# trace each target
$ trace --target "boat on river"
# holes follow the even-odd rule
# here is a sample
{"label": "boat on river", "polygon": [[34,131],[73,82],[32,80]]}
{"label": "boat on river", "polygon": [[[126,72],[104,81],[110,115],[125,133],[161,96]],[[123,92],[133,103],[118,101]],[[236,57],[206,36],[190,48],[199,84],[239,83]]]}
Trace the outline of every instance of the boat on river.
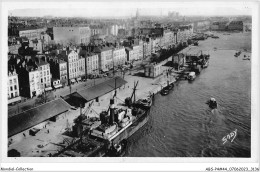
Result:
{"label": "boat on river", "polygon": [[215,98],[209,98],[211,99],[207,101],[206,104],[208,104],[211,109],[216,109],[218,107],[217,100],[216,102]]}
{"label": "boat on river", "polygon": [[187,78],[189,81],[193,81],[196,77],[196,76],[195,72],[190,72],[187,77]]}
{"label": "boat on river", "polygon": [[160,93],[162,94],[160,95],[166,96],[164,95],[168,95],[170,91],[168,87],[167,86],[163,88]]}
{"label": "boat on river", "polygon": [[202,68],[207,68],[209,64],[209,62],[210,61],[206,60],[202,63]]}
{"label": "boat on river", "polygon": [[101,112],[98,118],[89,118],[84,114],[80,116],[74,120],[75,125],[73,127],[74,132],[78,135],[77,137],[78,139],[76,143],[75,142],[71,144],[53,156],[66,156],[69,154],[73,154],[90,157],[101,156],[110,156],[108,157],[122,156],[124,154],[127,144],[127,139],[135,133],[142,127],[146,124],[149,118],[150,110],[152,104],[153,96],[151,95],[144,99],[139,100],[135,101],[135,93],[138,82],[133,85],[134,87],[133,92],[131,96],[126,98],[124,104],[115,104],[115,98],[116,92],[112,99],[110,99],[110,105],[108,109]]}

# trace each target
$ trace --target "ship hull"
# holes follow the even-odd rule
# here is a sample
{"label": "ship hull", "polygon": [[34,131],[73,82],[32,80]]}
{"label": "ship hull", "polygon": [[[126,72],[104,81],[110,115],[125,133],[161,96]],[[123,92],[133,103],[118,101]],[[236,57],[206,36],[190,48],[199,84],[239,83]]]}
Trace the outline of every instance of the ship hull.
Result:
{"label": "ship hull", "polygon": [[150,109],[146,110],[144,114],[140,116],[137,120],[132,123],[132,125],[127,128],[117,136],[110,141],[110,142],[114,144],[118,144],[122,141],[127,139],[131,136],[137,131],[145,125],[149,119]]}

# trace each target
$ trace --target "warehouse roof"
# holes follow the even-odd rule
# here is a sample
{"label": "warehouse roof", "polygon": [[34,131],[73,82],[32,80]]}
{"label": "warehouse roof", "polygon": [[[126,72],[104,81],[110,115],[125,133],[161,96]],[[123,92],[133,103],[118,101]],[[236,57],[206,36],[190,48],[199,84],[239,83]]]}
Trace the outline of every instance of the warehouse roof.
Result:
{"label": "warehouse roof", "polygon": [[[118,88],[127,83],[125,80],[120,77],[116,77],[112,79],[111,79],[99,84],[89,88],[79,91],[78,93],[88,101],[89,101],[96,98],[101,96],[114,90],[116,86],[116,88]],[[116,79],[116,83],[115,81]]]}
{"label": "warehouse roof", "polygon": [[[80,107],[80,104],[85,104],[85,103],[103,95],[104,95],[114,90],[116,86],[116,88],[118,88],[127,83],[125,80],[120,77],[116,77],[96,85],[92,87],[81,90],[82,91],[75,92],[64,97],[64,100],[73,106]],[[115,81],[116,79],[116,83]]]}
{"label": "warehouse roof", "polygon": [[41,123],[42,122],[47,120],[50,118],[65,112],[69,110],[71,106],[61,99],[57,99],[39,106],[32,109],[30,109],[12,117],[8,118],[8,137],[10,137],[21,132]]}

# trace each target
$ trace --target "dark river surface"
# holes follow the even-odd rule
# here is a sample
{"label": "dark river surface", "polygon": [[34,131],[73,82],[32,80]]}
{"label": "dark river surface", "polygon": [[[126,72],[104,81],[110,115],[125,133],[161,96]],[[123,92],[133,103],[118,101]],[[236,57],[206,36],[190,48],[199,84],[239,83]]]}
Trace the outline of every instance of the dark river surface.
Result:
{"label": "dark river surface", "polygon": [[[234,57],[236,51],[232,50],[218,50],[216,51],[210,50],[210,63],[208,68],[204,69],[196,79],[192,82],[184,81],[180,81],[169,95],[163,97],[159,94],[155,96],[155,101],[150,113],[150,118],[148,122],[145,126],[129,139],[129,144],[126,156],[133,157],[251,157],[251,145],[251,62],[248,60],[242,60],[244,53],[238,58]],[[210,97],[214,97],[217,101],[219,105],[218,109],[212,111],[205,103]],[[232,143],[230,140],[223,144],[222,138],[237,129],[237,134]]]}

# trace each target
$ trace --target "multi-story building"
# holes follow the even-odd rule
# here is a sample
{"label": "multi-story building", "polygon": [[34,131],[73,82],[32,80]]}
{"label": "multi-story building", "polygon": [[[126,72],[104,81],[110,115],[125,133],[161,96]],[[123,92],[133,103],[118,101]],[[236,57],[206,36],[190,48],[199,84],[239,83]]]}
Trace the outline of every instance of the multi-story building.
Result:
{"label": "multi-story building", "polygon": [[143,44],[143,49],[144,53],[143,51],[144,57],[145,58],[149,56],[151,56],[151,51],[152,45],[150,39],[152,38],[145,38],[145,40]]}
{"label": "multi-story building", "polygon": [[113,50],[113,57],[114,65],[116,66],[120,65],[124,65],[127,59],[126,54],[125,48],[123,47],[115,47]]}
{"label": "multi-story building", "polygon": [[90,42],[91,32],[90,28],[88,27],[53,27],[53,38],[56,43],[64,44],[87,44]]}
{"label": "multi-story building", "polygon": [[93,25],[95,26],[90,26],[91,34],[91,36],[97,35],[101,33],[101,27],[97,26]]}
{"label": "multi-story building", "polygon": [[67,75],[68,83],[73,83],[77,81],[80,81],[82,76],[85,76],[85,59],[83,58],[79,58],[78,52],[77,52],[74,50],[63,50],[59,56],[58,54],[59,58],[65,59],[63,60],[67,62]]}
{"label": "multi-story building", "polygon": [[112,30],[110,30],[111,32],[110,33],[115,36],[117,36],[119,27],[117,26],[119,25],[112,25],[110,29]]}
{"label": "multi-story building", "polygon": [[144,43],[140,38],[139,43],[139,59],[143,59],[144,57]]}
{"label": "multi-story building", "polygon": [[164,30],[163,38],[164,42],[163,43],[163,47],[167,48],[173,44],[174,42],[174,33],[172,31],[168,30]]}
{"label": "multi-story building", "polygon": [[99,47],[95,47],[93,52],[97,54],[98,54],[99,58],[99,69],[104,72],[105,71],[107,71],[113,68],[113,59],[112,48],[107,46],[97,46]]}
{"label": "multi-story building", "polygon": [[150,39],[151,43],[151,53],[155,53],[161,48],[159,47],[160,43],[159,45],[160,41],[159,38],[155,37]]}
{"label": "multi-story building", "polygon": [[40,53],[44,52],[43,51],[43,43],[41,39],[32,39],[34,40],[30,40],[29,43],[29,47],[30,47],[34,48],[32,49],[39,52]]}
{"label": "multi-story building", "polygon": [[98,54],[90,53],[88,55],[87,53],[86,60],[86,66],[87,74],[95,74],[99,73],[99,64],[98,62],[99,58]]}
{"label": "multi-story building", "polygon": [[132,45],[133,53],[133,58],[132,56],[133,60],[139,60],[140,58],[141,56],[142,58],[141,50],[139,49],[141,49],[139,45],[140,44],[134,44]]}
{"label": "multi-story building", "polygon": [[128,62],[132,62],[134,59],[134,55],[133,54],[134,52],[132,48],[131,47],[127,47],[125,48],[127,60]]}
{"label": "multi-story building", "polygon": [[8,45],[8,52],[12,54],[18,54],[18,50],[21,46],[21,44],[16,43],[14,44]]}
{"label": "multi-story building", "polygon": [[52,80],[55,81],[59,80],[61,85],[64,86],[66,86],[68,84],[67,67],[67,62],[66,62],[63,60],[57,57],[52,57],[54,58],[49,58],[48,62],[50,63],[50,71],[52,75]]}
{"label": "multi-story building", "polygon": [[25,29],[20,29],[19,34],[20,37],[26,37],[30,40],[36,39],[40,39],[41,37],[41,33],[42,33],[46,32],[47,28],[41,28],[37,29],[33,28],[34,29],[27,28],[23,28]]}
{"label": "multi-story building", "polygon": [[31,97],[37,96],[43,93],[52,89],[51,84],[51,76],[50,72],[49,65],[50,64],[45,61],[45,58],[41,59],[42,58],[38,57],[25,56],[26,60],[22,59],[18,59],[16,68],[19,76],[18,81],[19,79],[20,94],[21,96],[28,97],[33,98]]}
{"label": "multi-story building", "polygon": [[84,71],[86,70],[85,63],[85,58],[81,57],[79,57],[77,63],[77,68],[76,66],[77,72],[77,77],[78,75],[77,81],[80,81],[82,77],[84,77],[86,72]]}
{"label": "multi-story building", "polygon": [[19,89],[18,75],[17,74],[15,70],[11,71],[9,71],[8,74],[8,104],[10,104],[21,100]]}
{"label": "multi-story building", "polygon": [[223,31],[227,30],[228,21],[220,21],[218,22],[213,22],[210,27],[212,31],[213,30],[219,31]]}
{"label": "multi-story building", "polygon": [[29,80],[29,96],[30,98],[40,95],[44,92],[42,88],[41,81],[40,73],[37,67],[33,66],[27,66],[26,71],[27,69]]}
{"label": "multi-story building", "polygon": [[193,29],[192,25],[186,25],[184,26],[180,26],[178,31],[177,34],[177,39],[178,43],[182,42],[186,42],[188,39],[192,37],[193,33]]}
{"label": "multi-story building", "polygon": [[41,90],[49,91],[52,90],[51,84],[52,76],[50,72],[50,65],[47,61],[46,57],[44,57],[45,59],[45,61],[41,60],[43,59],[38,58],[34,59],[36,60],[36,64],[38,67],[40,83],[40,86]]}
{"label": "multi-story building", "polygon": [[243,21],[231,21],[228,25],[228,30],[234,30],[243,31]]}

